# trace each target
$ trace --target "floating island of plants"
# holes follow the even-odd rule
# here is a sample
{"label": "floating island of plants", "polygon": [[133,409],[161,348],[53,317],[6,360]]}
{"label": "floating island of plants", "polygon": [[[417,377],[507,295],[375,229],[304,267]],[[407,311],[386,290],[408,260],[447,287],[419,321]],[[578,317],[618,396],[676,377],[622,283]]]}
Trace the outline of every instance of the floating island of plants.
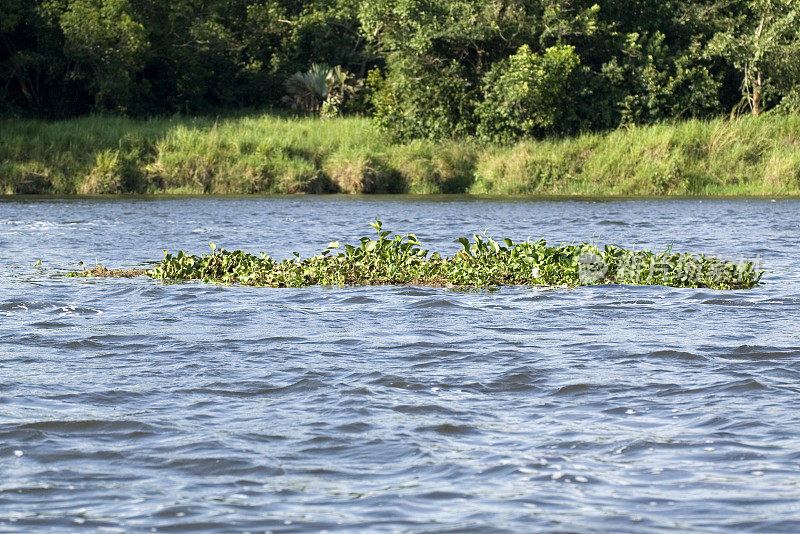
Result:
{"label": "floating island of plants", "polygon": [[259,256],[239,251],[217,250],[213,243],[209,254],[191,255],[181,251],[174,255],[165,251],[164,259],[152,269],[108,269],[101,266],[72,273],[73,276],[128,277],[144,275],[161,280],[196,280],[213,283],[274,287],[304,287],[318,285],[411,285],[479,288],[514,285],[541,286],[572,286],[602,284],[628,284],[721,289],[745,289],[757,286],[763,273],[751,262],[731,262],[709,256],[673,252],[671,248],[659,253],[630,250],[611,245],[575,244],[548,246],[544,240],[513,243],[510,239],[498,241],[485,236],[456,239],[464,248],[450,257],[424,249],[415,234],[395,235],[383,229],[380,220],[370,223],[377,232],[377,238],[362,237],[358,245],[331,243],[323,252],[303,259],[296,252],[292,258],[279,261],[263,253]]}

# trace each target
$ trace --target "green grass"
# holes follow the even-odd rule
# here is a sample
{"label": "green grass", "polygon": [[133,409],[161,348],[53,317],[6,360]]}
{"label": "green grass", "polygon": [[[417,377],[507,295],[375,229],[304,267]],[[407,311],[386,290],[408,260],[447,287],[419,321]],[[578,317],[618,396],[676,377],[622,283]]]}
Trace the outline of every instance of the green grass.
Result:
{"label": "green grass", "polygon": [[763,273],[750,262],[733,263],[706,256],[676,253],[670,249],[658,254],[648,251],[631,251],[610,244],[602,248],[591,244],[549,246],[543,241],[514,243],[507,238],[499,242],[485,236],[474,235],[472,243],[467,237],[457,239],[464,249],[449,257],[423,249],[415,235],[399,236],[383,229],[381,221],[371,223],[377,232],[376,240],[363,236],[357,245],[331,243],[326,250],[309,258],[296,257],[278,262],[264,253],[258,256],[239,251],[217,251],[212,243],[212,253],[199,256],[189,255],[181,251],[174,255],[165,252],[165,258],[151,270],[111,270],[101,267],[75,272],[70,276],[136,276],[144,274],[163,280],[200,280],[210,283],[237,284],[272,287],[304,287],[314,285],[361,285],[406,284],[478,288],[513,285],[577,286],[607,283],[662,285],[676,287],[704,287],[716,289],[747,289],[757,285]]}
{"label": "green grass", "polygon": [[0,194],[76,194],[95,195],[129,193],[204,194],[299,193],[464,193],[498,195],[638,195],[746,195],[767,196],[800,194],[800,116],[767,115],[734,120],[688,121],[633,127],[563,139],[526,141],[507,146],[482,144],[470,139],[443,142],[419,141],[403,144],[391,143],[368,118],[351,117],[325,120],[264,113],[217,118],[168,118],[145,120],[95,116],[62,121],[8,120],[0,123]]}

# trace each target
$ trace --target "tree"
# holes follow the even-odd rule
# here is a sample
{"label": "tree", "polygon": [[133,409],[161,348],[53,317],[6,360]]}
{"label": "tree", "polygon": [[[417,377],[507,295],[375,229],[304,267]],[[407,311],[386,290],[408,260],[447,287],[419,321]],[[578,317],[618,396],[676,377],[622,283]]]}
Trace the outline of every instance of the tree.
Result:
{"label": "tree", "polygon": [[338,115],[345,100],[355,95],[361,86],[353,80],[353,76],[345,69],[338,65],[332,68],[325,64],[315,63],[305,72],[297,72],[287,78],[285,82],[287,96],[282,99],[294,109],[300,109],[307,112],[320,112],[325,119]]}
{"label": "tree", "polygon": [[133,18],[131,6],[127,0],[71,0],[58,19],[64,35],[66,55],[85,68],[83,74],[93,91],[96,109],[115,110],[124,110],[133,93],[137,75],[144,66],[144,55],[149,45],[145,28]]}
{"label": "tree", "polygon": [[741,11],[736,12],[727,21],[728,28],[716,34],[709,44],[710,53],[720,56],[731,62],[741,75],[742,100],[740,105],[746,105],[754,115],[759,115],[768,103],[769,99],[776,100],[790,92],[800,80],[800,0],[749,0]]}
{"label": "tree", "polygon": [[476,111],[480,121],[477,130],[479,136],[492,140],[509,141],[519,137],[531,136],[554,130],[565,111],[567,85],[570,75],[580,62],[573,47],[564,45],[547,48],[542,55],[533,54],[528,45],[522,45],[514,55],[494,65],[487,75],[484,84],[484,97]]}
{"label": "tree", "polygon": [[60,28],[44,17],[40,3],[27,0],[7,0],[0,3],[0,115],[34,114],[41,115],[63,114],[67,105],[71,106],[70,113],[85,111],[83,99],[75,84],[67,77],[70,71],[68,63],[63,53],[63,40]]}
{"label": "tree", "polygon": [[12,107],[9,86],[14,83],[18,93],[22,95],[29,106],[38,107],[40,99],[40,93],[36,78],[31,72],[37,65],[37,54],[29,48],[31,44],[28,39],[23,39],[21,34],[26,33],[23,28],[24,20],[33,16],[30,5],[22,0],[8,0],[0,4],[0,53],[0,77],[5,83],[0,86],[0,112],[4,111],[3,107]]}
{"label": "tree", "polygon": [[328,79],[331,68],[327,65],[318,63],[312,65],[308,71],[304,72],[299,71],[287,78],[285,83],[287,94],[285,101],[292,106],[293,109],[299,109],[309,112],[314,112],[319,111],[323,103],[328,97]]}
{"label": "tree", "polygon": [[598,8],[594,3],[577,0],[501,0],[490,2],[482,0],[452,0],[445,2],[429,0],[363,0],[360,12],[362,30],[369,40],[372,49],[385,58],[385,76],[372,85],[376,121],[395,137],[404,138],[422,137],[437,138],[474,134],[478,121],[475,110],[481,101],[484,78],[496,63],[505,60],[525,44],[532,53],[539,54],[551,46],[570,44],[570,40],[593,32]]}

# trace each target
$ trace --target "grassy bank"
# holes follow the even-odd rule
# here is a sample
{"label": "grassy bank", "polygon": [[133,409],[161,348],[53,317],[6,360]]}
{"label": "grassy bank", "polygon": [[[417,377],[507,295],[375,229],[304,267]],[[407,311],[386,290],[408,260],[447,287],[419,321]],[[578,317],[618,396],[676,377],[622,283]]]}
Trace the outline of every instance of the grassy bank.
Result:
{"label": "grassy bank", "polygon": [[388,143],[367,118],[344,118],[325,121],[308,118],[288,118],[265,114],[223,119],[195,118],[136,120],[114,117],[91,117],[55,122],[20,120],[0,122],[0,194],[104,194],[139,193],[215,194],[356,192],[360,193],[451,193],[539,195],[800,195],[800,117],[771,115],[736,120],[690,121],[630,128],[560,140],[522,142],[508,146],[481,145],[470,140],[443,142],[420,141],[404,144]]}

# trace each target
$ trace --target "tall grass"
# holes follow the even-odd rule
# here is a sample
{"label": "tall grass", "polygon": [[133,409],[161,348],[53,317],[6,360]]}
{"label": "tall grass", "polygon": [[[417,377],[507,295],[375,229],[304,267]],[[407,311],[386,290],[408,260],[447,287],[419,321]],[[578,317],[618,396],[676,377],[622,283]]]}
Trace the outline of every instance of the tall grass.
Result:
{"label": "tall grass", "polygon": [[507,146],[480,144],[473,140],[395,144],[385,139],[368,118],[342,118],[330,120],[279,116],[267,113],[221,118],[171,118],[144,120],[97,116],[54,122],[19,120],[0,122],[0,194],[83,194],[154,193],[219,194],[348,192],[352,193],[459,193],[515,195],[800,195],[800,117],[772,115],[734,120],[688,121],[634,127],[564,139],[522,142]]}

